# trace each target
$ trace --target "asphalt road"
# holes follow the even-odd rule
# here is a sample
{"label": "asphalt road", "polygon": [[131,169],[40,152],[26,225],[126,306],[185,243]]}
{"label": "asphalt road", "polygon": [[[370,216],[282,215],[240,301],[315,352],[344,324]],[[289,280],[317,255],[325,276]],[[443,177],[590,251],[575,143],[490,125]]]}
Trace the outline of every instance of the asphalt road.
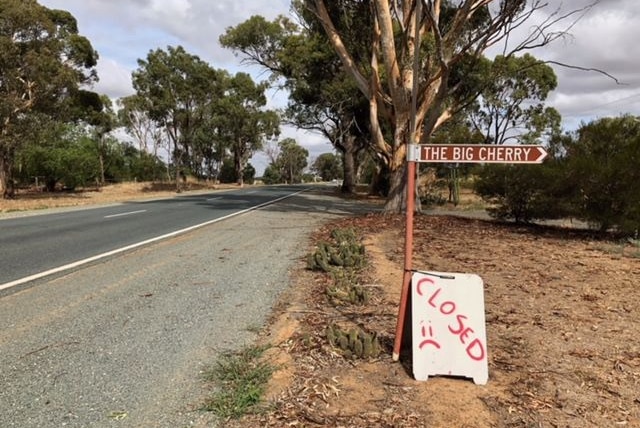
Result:
{"label": "asphalt road", "polygon": [[[289,272],[293,266],[302,264],[309,244],[305,237],[323,222],[346,215],[363,206],[325,194],[306,192],[273,204],[160,241],[54,276],[0,297],[0,428],[95,427],[221,427],[210,414],[199,410],[211,387],[203,381],[202,374],[222,352],[238,349],[254,341],[278,296],[289,284]],[[226,205],[241,206],[242,195],[229,195]],[[134,210],[155,207],[155,203],[133,204]],[[205,210],[214,208],[201,200],[196,205]],[[96,224],[108,224],[108,220],[97,218]],[[180,199],[171,205],[179,212]],[[172,213],[174,219],[181,218],[183,214]]]}
{"label": "asphalt road", "polygon": [[219,219],[290,195],[305,189],[295,186],[253,188],[185,196],[145,202],[133,202],[99,208],[0,220],[0,290],[8,287],[24,278],[70,264],[191,227]]}

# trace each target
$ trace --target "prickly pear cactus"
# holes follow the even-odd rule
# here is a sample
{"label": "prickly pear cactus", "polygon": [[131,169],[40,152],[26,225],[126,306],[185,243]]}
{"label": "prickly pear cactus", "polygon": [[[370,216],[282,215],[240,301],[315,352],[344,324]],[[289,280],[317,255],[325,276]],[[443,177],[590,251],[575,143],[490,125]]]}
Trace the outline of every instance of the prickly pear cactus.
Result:
{"label": "prickly pear cactus", "polygon": [[314,252],[308,256],[307,264],[310,269],[315,270],[321,270],[327,272],[331,272],[334,267],[349,267],[358,268],[364,266],[365,262],[365,252],[364,245],[358,243],[356,232],[352,229],[334,229],[331,234],[333,243],[329,243],[324,241],[319,242]]}
{"label": "prickly pear cactus", "polygon": [[344,356],[348,358],[361,358],[366,359],[378,357],[381,352],[381,348],[378,337],[376,333],[367,333],[359,329],[351,329],[347,331],[341,329],[337,326],[332,324],[327,327],[326,332],[326,336],[329,343],[332,347],[339,349]]}
{"label": "prickly pear cactus", "polygon": [[358,284],[358,274],[352,269],[337,269],[332,272],[333,284],[326,287],[326,295],[330,302],[335,306],[351,304],[352,305],[366,305],[369,301],[369,294],[365,288]]}

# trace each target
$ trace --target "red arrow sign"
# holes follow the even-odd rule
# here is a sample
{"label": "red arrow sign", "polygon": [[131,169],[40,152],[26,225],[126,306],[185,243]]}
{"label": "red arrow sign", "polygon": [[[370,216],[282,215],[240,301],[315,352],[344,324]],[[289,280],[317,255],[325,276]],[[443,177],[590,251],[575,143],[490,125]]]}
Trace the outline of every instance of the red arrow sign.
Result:
{"label": "red arrow sign", "polygon": [[423,145],[417,146],[419,149],[416,159],[409,159],[421,162],[444,163],[525,163],[534,164],[541,163],[547,156],[547,152],[542,146],[536,145],[520,145],[516,146],[496,145],[474,145],[470,144],[454,145],[443,145],[436,144],[432,145]]}

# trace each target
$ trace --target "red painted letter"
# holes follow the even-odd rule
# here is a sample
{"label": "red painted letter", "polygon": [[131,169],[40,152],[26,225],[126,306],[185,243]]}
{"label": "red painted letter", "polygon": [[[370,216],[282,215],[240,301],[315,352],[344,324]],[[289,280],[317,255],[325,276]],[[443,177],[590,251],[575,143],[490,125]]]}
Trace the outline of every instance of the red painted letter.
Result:
{"label": "red painted letter", "polygon": [[[484,347],[480,340],[476,338],[467,346],[466,351],[470,358],[476,361],[482,361],[485,357],[485,352]],[[475,348],[475,353],[473,352]]]}
{"label": "red painted letter", "polygon": [[440,292],[441,290],[441,288],[440,288],[436,290],[430,298],[428,302],[431,306],[435,308],[436,306],[436,304],[434,302],[435,299]]}
{"label": "red painted letter", "polygon": [[456,335],[460,334],[463,330],[464,329],[464,325],[463,320],[467,319],[467,316],[463,315],[457,315],[456,318],[458,322],[458,327],[455,331],[450,325],[448,328],[451,333]]}
{"label": "red painted letter", "polygon": [[418,281],[416,288],[418,295],[422,296],[423,294],[421,288],[423,282],[428,282],[432,284],[436,284],[435,283],[432,279],[428,278],[423,278]]}

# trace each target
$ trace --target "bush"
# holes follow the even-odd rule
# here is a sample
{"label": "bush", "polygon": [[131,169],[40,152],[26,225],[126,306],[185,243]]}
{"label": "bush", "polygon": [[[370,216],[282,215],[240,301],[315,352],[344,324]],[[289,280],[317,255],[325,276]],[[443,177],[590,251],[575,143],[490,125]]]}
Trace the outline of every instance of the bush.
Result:
{"label": "bush", "polygon": [[547,164],[539,165],[508,165],[496,164],[486,165],[478,170],[478,176],[474,183],[473,191],[492,206],[486,210],[494,217],[501,219],[512,219],[518,222],[530,222],[537,219],[550,219],[559,218],[570,213],[567,182],[560,178],[563,173],[559,163],[551,161]]}

